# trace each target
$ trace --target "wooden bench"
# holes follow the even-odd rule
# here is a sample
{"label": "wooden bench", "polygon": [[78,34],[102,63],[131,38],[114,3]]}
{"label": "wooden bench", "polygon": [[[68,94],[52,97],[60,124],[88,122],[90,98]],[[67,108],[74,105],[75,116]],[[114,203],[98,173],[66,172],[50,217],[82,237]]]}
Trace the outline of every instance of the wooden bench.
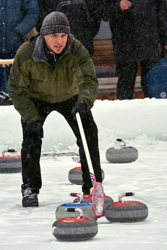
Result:
{"label": "wooden bench", "polygon": [[112,44],[111,39],[107,40],[103,40],[99,39],[101,40],[94,40],[94,54],[92,58],[93,62],[94,62],[95,66],[108,65],[108,66],[115,65],[114,60],[113,52],[113,48]]}
{"label": "wooden bench", "polygon": [[[102,39],[98,40],[94,40],[94,49],[95,51],[93,56],[92,59],[94,63],[96,69],[99,85],[99,89],[97,99],[100,99],[105,100],[103,99],[115,100],[116,98],[116,87],[118,79],[117,75],[116,74],[116,66],[114,61],[113,48],[111,39]],[[140,80],[141,71],[140,73],[140,67],[139,65],[135,84],[134,93],[134,98],[144,98],[144,95],[141,89]]]}

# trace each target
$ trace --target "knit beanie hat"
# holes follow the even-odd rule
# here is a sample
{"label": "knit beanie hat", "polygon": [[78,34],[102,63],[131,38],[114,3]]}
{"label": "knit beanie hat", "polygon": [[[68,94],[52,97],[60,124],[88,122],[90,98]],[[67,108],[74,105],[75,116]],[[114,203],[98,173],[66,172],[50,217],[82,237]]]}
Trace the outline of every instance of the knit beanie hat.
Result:
{"label": "knit beanie hat", "polygon": [[40,33],[43,37],[44,36],[51,34],[58,33],[64,33],[69,34],[70,32],[70,27],[69,22],[65,14],[61,13],[62,12],[58,12],[54,11],[56,12],[52,12],[45,17],[43,21],[42,26],[40,29]]}

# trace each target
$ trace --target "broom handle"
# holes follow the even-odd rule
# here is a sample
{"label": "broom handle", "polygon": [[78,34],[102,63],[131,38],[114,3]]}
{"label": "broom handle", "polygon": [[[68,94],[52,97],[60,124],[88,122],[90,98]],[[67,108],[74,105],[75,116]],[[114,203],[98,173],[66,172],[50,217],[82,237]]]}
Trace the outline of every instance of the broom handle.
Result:
{"label": "broom handle", "polygon": [[79,129],[81,136],[82,141],[84,148],[89,170],[93,188],[92,197],[92,209],[94,214],[96,218],[98,218],[102,217],[104,210],[104,192],[103,188],[102,183],[98,182],[96,182],[95,177],[93,171],[92,163],[91,161],[89,152],[85,136],[81,120],[79,113],[76,113],[76,117],[78,124]]}
{"label": "broom handle", "polygon": [[76,117],[80,133],[82,141],[84,148],[87,161],[88,167],[89,167],[89,171],[94,174],[93,168],[89,152],[86,140],[85,135],[82,124],[81,120],[80,115],[79,113],[76,113]]}

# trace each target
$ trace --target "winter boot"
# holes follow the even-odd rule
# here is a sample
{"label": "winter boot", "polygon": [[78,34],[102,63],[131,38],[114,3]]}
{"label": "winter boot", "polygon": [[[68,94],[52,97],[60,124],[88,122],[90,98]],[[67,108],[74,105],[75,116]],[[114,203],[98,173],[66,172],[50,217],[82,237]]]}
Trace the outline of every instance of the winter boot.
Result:
{"label": "winter boot", "polygon": [[23,199],[22,200],[22,206],[25,207],[38,207],[39,203],[38,204],[38,199],[37,194],[32,192],[31,188],[26,188],[28,189],[22,190]]}

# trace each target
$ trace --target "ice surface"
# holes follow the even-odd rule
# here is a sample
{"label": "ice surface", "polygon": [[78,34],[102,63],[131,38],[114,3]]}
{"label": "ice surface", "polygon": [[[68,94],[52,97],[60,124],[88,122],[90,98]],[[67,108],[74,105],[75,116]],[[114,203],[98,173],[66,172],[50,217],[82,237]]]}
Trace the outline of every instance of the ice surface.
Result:
{"label": "ice surface", "polygon": [[[55,211],[58,206],[64,203],[73,201],[73,198],[68,195],[71,192],[81,193],[81,186],[72,184],[68,181],[68,172],[73,168],[78,166],[78,163],[73,161],[71,157],[67,156],[59,157],[41,157],[41,169],[43,181],[43,186],[39,195],[39,202],[40,206],[37,208],[23,208],[21,205],[21,195],[20,186],[22,182],[21,173],[9,174],[0,174],[0,250],[53,250],[57,249],[64,250],[68,248],[75,250],[95,249],[98,250],[104,249],[109,250],[163,250],[167,249],[167,201],[166,197],[167,183],[167,99],[146,99],[142,100],[138,100],[110,101],[107,100],[103,101],[97,100],[92,110],[99,132],[99,144],[102,168],[105,174],[103,185],[105,194],[111,197],[116,201],[118,200],[118,195],[123,192],[135,192],[135,196],[122,198],[125,200],[136,200],[145,203],[148,207],[149,215],[145,221],[136,223],[110,223],[104,216],[97,220],[98,224],[98,234],[92,240],[80,242],[59,242],[52,234],[52,225],[55,220]],[[55,112],[53,112],[46,121],[44,128],[44,135],[42,152],[66,152],[70,151],[78,152],[75,139],[64,118]],[[20,123],[20,116],[15,110],[13,106],[4,107],[0,105],[0,152],[9,148],[14,148],[20,151],[22,137],[22,133]],[[112,164],[107,161],[105,155],[107,149],[112,146],[119,145],[116,141],[116,138],[121,138],[125,140],[127,145],[135,147],[138,151],[139,155],[138,159],[133,163],[121,164]]]}

